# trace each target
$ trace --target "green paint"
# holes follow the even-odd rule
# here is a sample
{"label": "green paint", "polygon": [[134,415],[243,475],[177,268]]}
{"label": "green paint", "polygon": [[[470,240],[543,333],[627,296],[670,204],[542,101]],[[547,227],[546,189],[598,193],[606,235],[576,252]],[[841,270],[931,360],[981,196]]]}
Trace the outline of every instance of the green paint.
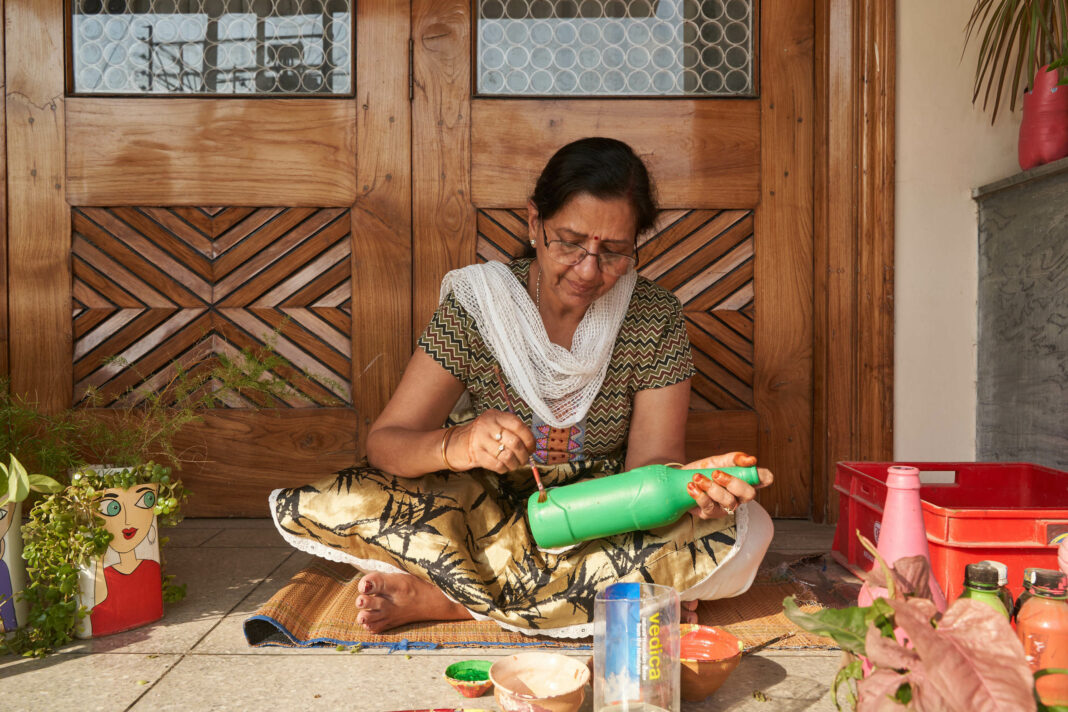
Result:
{"label": "green paint", "polygon": [[467,660],[451,664],[445,671],[446,676],[451,679],[463,682],[483,682],[489,679],[489,669],[491,665],[491,661],[481,660]]}
{"label": "green paint", "polygon": [[488,679],[488,674],[480,670],[471,669],[469,670],[460,670],[450,677],[454,679],[467,682],[484,681]]}

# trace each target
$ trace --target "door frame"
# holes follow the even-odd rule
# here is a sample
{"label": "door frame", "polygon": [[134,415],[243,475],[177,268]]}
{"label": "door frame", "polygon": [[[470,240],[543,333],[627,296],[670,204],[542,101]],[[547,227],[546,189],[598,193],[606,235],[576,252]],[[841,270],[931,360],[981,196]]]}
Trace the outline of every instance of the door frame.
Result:
{"label": "door frame", "polygon": [[[814,283],[814,351],[812,520],[819,522],[837,520],[837,496],[833,489],[834,463],[844,459],[885,460],[893,458],[893,328],[896,3],[877,0],[815,0]],[[64,44],[51,17],[63,4],[48,3],[31,12],[27,3],[0,0],[4,21],[0,29],[5,104],[0,114],[0,186],[7,197],[0,214],[0,376],[17,378],[28,351],[11,340],[13,328],[54,318],[60,337],[69,336],[69,304],[53,290],[66,276],[42,270],[40,264],[21,264],[15,275],[8,254],[43,256],[39,236],[44,225],[59,229],[44,253],[69,252],[69,216],[63,167],[53,160],[64,152]],[[394,97],[367,121],[395,136],[404,132],[409,114]],[[372,385],[364,372],[353,388],[374,388],[373,402],[384,402],[400,371],[386,373],[380,372]],[[373,224],[400,218],[395,193],[384,198],[383,215],[365,214]],[[410,246],[398,241],[394,253],[371,258],[380,265],[410,255]],[[56,408],[69,401],[62,387],[44,399]],[[353,350],[354,364],[371,353],[362,345]],[[3,40],[6,27],[17,27],[14,44]],[[56,355],[69,350],[69,337],[52,349]],[[360,131],[359,149],[367,148],[369,131]],[[373,186],[362,169],[359,185]],[[357,83],[357,94],[368,98]]]}
{"label": "door frame", "polygon": [[845,460],[890,461],[893,457],[894,311],[894,209],[896,34],[896,0],[816,0],[816,137],[814,239],[815,321],[812,521],[835,522],[838,518],[838,496],[834,489],[835,463]]}

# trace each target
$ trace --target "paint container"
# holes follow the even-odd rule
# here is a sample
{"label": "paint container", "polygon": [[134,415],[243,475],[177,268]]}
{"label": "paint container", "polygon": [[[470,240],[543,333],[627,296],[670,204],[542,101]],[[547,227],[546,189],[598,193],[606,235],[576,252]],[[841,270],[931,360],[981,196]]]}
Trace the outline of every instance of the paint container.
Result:
{"label": "paint container", "polygon": [[610,710],[614,712],[678,712],[680,705],[679,679],[680,641],[679,633],[680,605],[677,592],[672,587],[642,583],[617,583],[604,588],[595,597],[594,622],[594,711]]}
{"label": "paint container", "polygon": [[465,660],[449,665],[443,674],[447,682],[458,692],[466,698],[474,698],[482,696],[491,688],[493,684],[489,677],[489,672],[492,662],[485,660]]}
{"label": "paint container", "polygon": [[590,676],[587,666],[578,660],[557,653],[537,652],[518,653],[494,662],[490,669],[489,675],[494,685],[494,696],[502,712],[577,712],[585,699],[585,688]]}
{"label": "paint container", "polygon": [[740,662],[744,645],[733,635],[719,628],[694,624],[682,624],[680,628],[680,655],[681,663],[680,676],[681,698],[686,701],[702,701],[719,689]]}

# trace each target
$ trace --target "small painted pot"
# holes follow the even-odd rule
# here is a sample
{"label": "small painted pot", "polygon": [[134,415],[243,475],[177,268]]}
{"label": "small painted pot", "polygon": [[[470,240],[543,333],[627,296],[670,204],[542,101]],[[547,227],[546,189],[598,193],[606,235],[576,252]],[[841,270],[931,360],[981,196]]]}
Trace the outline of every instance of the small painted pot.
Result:
{"label": "small painted pot", "polygon": [[444,672],[444,676],[451,686],[466,698],[474,698],[482,696],[493,686],[493,682],[489,679],[489,672],[492,662],[485,660],[466,660],[449,665]]}
{"label": "small painted pot", "polygon": [[720,687],[739,664],[744,646],[736,637],[719,628],[693,624],[682,624],[680,628],[680,697],[686,701],[701,701],[711,695]]}
{"label": "small painted pot", "polygon": [[25,623],[27,616],[27,603],[17,599],[16,594],[25,588],[26,580],[25,562],[22,557],[23,543],[21,527],[22,502],[12,502],[0,508],[0,638],[3,633],[13,631]]}
{"label": "small painted pot", "polygon": [[126,489],[112,488],[104,490],[98,512],[113,539],[106,553],[81,569],[79,579],[79,600],[90,612],[80,621],[75,635],[80,638],[93,638],[129,630],[160,619],[163,615],[162,574],[160,562],[158,524],[154,510],[159,485],[145,482]]}

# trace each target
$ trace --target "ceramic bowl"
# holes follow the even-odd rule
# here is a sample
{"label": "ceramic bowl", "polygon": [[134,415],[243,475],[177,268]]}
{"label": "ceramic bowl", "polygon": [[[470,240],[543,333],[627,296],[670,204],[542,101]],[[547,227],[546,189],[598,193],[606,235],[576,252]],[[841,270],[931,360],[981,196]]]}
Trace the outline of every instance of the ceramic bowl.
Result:
{"label": "ceramic bowl", "polygon": [[486,693],[493,685],[489,677],[489,672],[492,662],[485,660],[464,660],[450,665],[445,669],[444,676],[450,685],[466,698],[472,698],[479,697]]}
{"label": "ceramic bowl", "polygon": [[590,677],[589,669],[582,661],[555,653],[539,652],[530,652],[512,655],[495,662],[490,669],[489,675],[495,687],[494,695],[502,712],[528,712],[535,709],[541,712],[577,712],[585,697],[585,686]]}
{"label": "ceramic bowl", "polygon": [[738,665],[742,656],[743,644],[736,637],[719,628],[692,624],[682,624],[680,628],[681,645],[680,660],[680,697],[686,701],[701,701],[708,697],[720,687]]}

